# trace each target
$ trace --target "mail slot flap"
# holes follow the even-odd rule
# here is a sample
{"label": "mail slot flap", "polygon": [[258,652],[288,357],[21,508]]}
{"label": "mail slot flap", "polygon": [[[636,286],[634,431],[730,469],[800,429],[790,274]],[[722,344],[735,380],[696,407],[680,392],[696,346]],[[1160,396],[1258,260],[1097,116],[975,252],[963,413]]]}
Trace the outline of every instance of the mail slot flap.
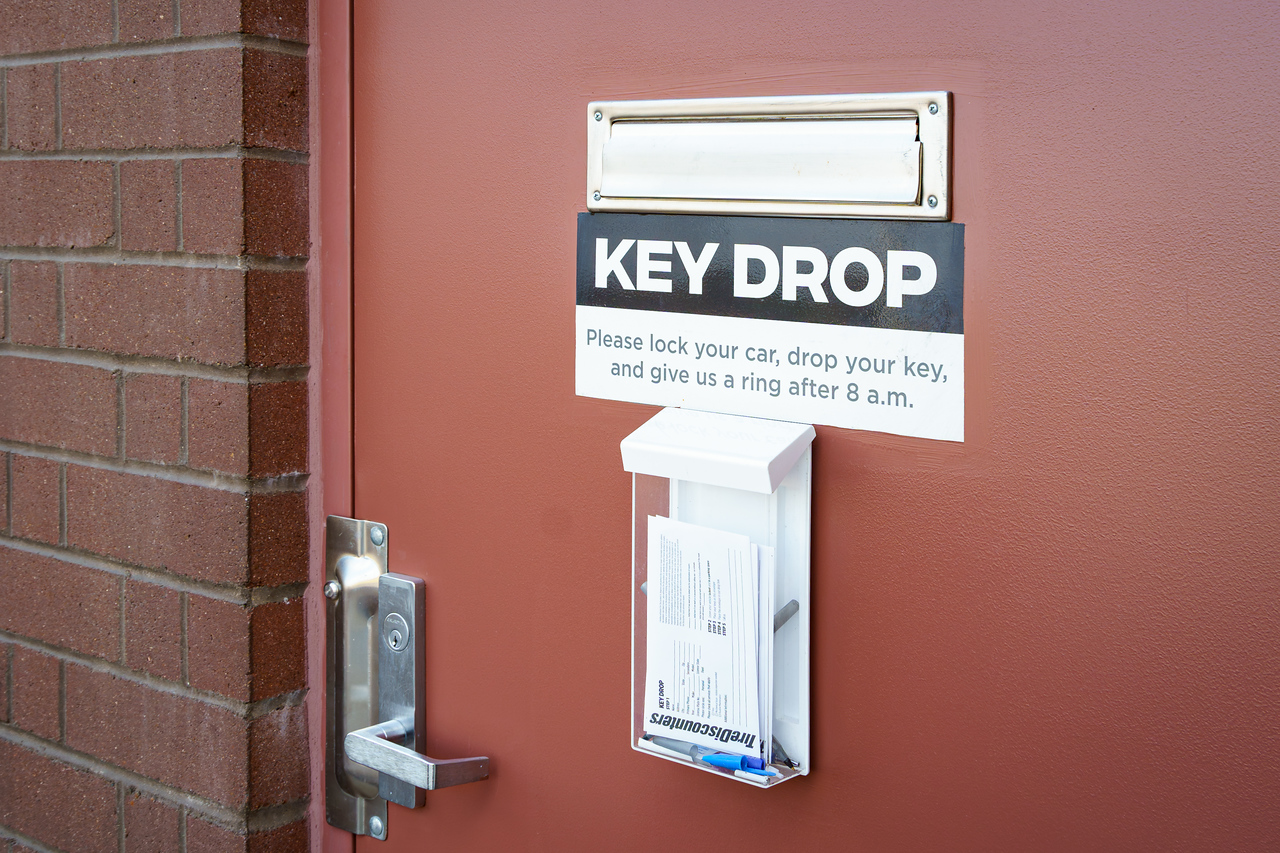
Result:
{"label": "mail slot flap", "polygon": [[868,119],[720,121],[615,121],[603,152],[602,195],[614,198],[668,198],[915,203],[920,195],[921,148],[915,118],[876,118]]}
{"label": "mail slot flap", "polygon": [[949,95],[945,91],[920,93],[749,98],[594,102],[588,107],[588,211],[736,214],[839,217],[949,219]]}
{"label": "mail slot flap", "polygon": [[625,471],[679,480],[685,480],[765,494],[773,493],[816,436],[813,425],[720,414],[671,407],[664,409],[620,442]]}

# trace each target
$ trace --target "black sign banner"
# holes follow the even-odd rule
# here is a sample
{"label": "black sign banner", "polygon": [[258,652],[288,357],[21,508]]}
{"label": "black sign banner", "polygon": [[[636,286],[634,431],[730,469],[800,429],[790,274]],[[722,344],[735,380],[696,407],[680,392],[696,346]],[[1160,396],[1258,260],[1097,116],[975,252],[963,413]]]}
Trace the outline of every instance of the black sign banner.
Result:
{"label": "black sign banner", "polygon": [[581,213],[578,218],[577,305],[954,334],[963,334],[964,225],[944,222],[690,215]]}

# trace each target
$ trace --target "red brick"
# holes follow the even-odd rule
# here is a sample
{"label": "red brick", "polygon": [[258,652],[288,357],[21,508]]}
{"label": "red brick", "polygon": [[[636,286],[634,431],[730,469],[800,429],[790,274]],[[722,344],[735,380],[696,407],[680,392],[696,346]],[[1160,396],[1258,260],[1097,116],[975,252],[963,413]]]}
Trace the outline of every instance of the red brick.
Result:
{"label": "red brick", "polygon": [[8,742],[0,742],[0,807],[0,823],[52,847],[79,853],[117,853],[116,794],[114,785],[105,779],[69,767]]}
{"label": "red brick", "polygon": [[12,723],[12,715],[10,705],[11,692],[10,688],[11,668],[11,657],[14,652],[14,644],[0,642],[0,692],[0,722]]}
{"label": "red brick", "polygon": [[56,109],[55,82],[56,68],[53,64],[12,67],[7,72],[7,124],[9,147],[22,150],[51,150],[57,147],[55,119]]}
{"label": "red brick", "polygon": [[0,160],[0,197],[6,200],[0,207],[0,245],[27,246],[92,247],[109,244],[114,234],[112,167],[108,163],[52,160]]}
{"label": "red brick", "polygon": [[244,144],[248,146],[306,151],[308,143],[308,98],[306,58],[245,49],[243,76],[244,106]]}
{"label": "red brick", "polygon": [[61,89],[63,144],[66,148],[212,147],[243,142],[241,110],[241,50],[225,48],[148,56],[136,56],[67,63],[62,66]]}
{"label": "red brick", "polygon": [[307,495],[300,492],[272,493],[251,496],[249,513],[250,583],[255,586],[275,586],[306,581],[308,569],[309,529],[307,510]]}
{"label": "red brick", "polygon": [[94,656],[116,660],[119,652],[119,579],[106,573],[53,559],[10,549],[0,549],[0,589],[5,589],[4,606],[0,608],[0,629]]}
{"label": "red brick", "polygon": [[255,477],[266,477],[289,473],[303,472],[307,469],[308,453],[308,396],[306,382],[286,382],[249,385],[249,474]]}
{"label": "red brick", "polygon": [[175,37],[176,31],[172,0],[118,0],[119,35],[122,42],[158,40]]}
{"label": "red brick", "polygon": [[193,378],[188,381],[188,464],[195,468],[210,469],[245,475],[249,470],[250,454],[249,385],[238,383],[221,382]]}
{"label": "red brick", "polygon": [[14,725],[45,739],[56,741],[60,738],[59,706],[60,682],[60,661],[56,658],[28,649],[15,646],[13,665],[13,709]]}
{"label": "red brick", "polygon": [[251,834],[247,838],[207,824],[197,828],[197,821],[193,818],[188,821],[188,853],[305,853],[308,849],[308,828],[305,820],[270,830]]}
{"label": "red brick", "polygon": [[59,541],[60,515],[60,499],[59,466],[57,462],[45,459],[14,454],[12,461],[12,534],[17,537],[56,545]]}
{"label": "red brick", "polygon": [[172,358],[191,358],[205,363],[240,364],[244,362],[244,275],[243,271],[126,265],[67,264],[64,275],[66,341],[69,346],[112,352]]}
{"label": "red brick", "polygon": [[66,740],[68,747],[86,752],[105,761],[231,807],[242,807],[247,801],[247,723],[228,710],[187,697],[156,691],[142,685],[69,663],[66,668]]}
{"label": "red brick", "polygon": [[274,272],[251,270],[246,273],[246,337],[247,359],[251,364],[272,366],[308,363],[308,297],[305,272]]}
{"label": "red brick", "polygon": [[187,853],[248,853],[248,838],[235,832],[189,816],[187,823]]}
{"label": "red brick", "polygon": [[243,0],[243,8],[237,3],[224,0],[184,0],[182,16],[183,35],[200,35],[237,32],[278,38],[284,40],[305,41],[307,32],[307,8],[304,0]]}
{"label": "red brick", "polygon": [[285,603],[268,603],[250,609],[230,602],[191,596],[188,605],[188,671],[191,686],[243,701],[254,701],[300,689],[305,686],[305,624],[301,598]]}
{"label": "red brick", "polygon": [[250,723],[249,748],[250,808],[254,808],[300,800],[307,796],[309,783],[309,763],[307,749],[293,749],[290,744],[307,744],[307,715],[305,704],[282,707]]}
{"label": "red brick", "polygon": [[5,26],[0,27],[0,55],[54,50],[108,43],[112,38],[111,15],[111,0],[6,0],[4,7]]}
{"label": "red brick", "polygon": [[247,577],[247,502],[246,495],[124,473],[68,465],[67,472],[67,535],[69,545],[138,565],[160,568],[203,580],[221,583],[244,583]]}
{"label": "red brick", "polygon": [[250,626],[251,648],[251,700],[257,700],[305,688],[305,625],[303,601],[300,597],[287,602],[275,602],[260,605],[252,609]]}
{"label": "red brick", "polygon": [[176,463],[180,456],[182,404],[181,397],[181,378],[152,374],[130,374],[125,377],[125,451],[128,458],[164,463]]}
{"label": "red brick", "polygon": [[244,0],[242,15],[242,32],[288,40],[305,42],[307,38],[308,15],[306,0]]}
{"label": "red brick", "polygon": [[10,533],[7,520],[9,516],[8,499],[8,481],[9,453],[0,451],[0,530],[6,534]]}
{"label": "red brick", "polygon": [[240,0],[182,0],[181,29],[184,36],[208,35],[240,32],[241,11]]}
{"label": "red brick", "polygon": [[177,591],[131,579],[126,587],[126,665],[133,669],[145,671],[153,675],[176,681],[181,678],[181,606],[180,595]]}
{"label": "red brick", "polygon": [[16,343],[43,346],[59,346],[57,265],[51,262],[12,261],[10,265],[10,339]]}
{"label": "red brick", "polygon": [[179,849],[179,834],[180,816],[177,809],[155,800],[143,796],[136,792],[131,792],[126,796],[124,813],[125,843],[124,850],[128,853],[170,853]]}
{"label": "red brick", "polygon": [[251,159],[244,162],[245,247],[249,254],[273,256],[306,256],[308,252],[308,214],[307,165],[265,160]]}
{"label": "red brick", "polygon": [[0,356],[0,388],[21,389],[22,394],[9,394],[0,408],[0,437],[23,442],[76,450],[102,455],[114,455],[116,451],[116,379],[112,372],[92,367],[17,357]]}
{"label": "red brick", "polygon": [[182,195],[184,251],[193,253],[242,254],[244,244],[243,197],[243,160],[235,158],[203,158],[185,161],[183,165],[183,190]]}
{"label": "red brick", "polygon": [[122,248],[130,250],[171,251],[177,250],[176,207],[176,163],[168,160],[139,160],[120,163],[121,201],[121,232]]}
{"label": "red brick", "polygon": [[217,693],[244,701],[250,699],[250,610],[243,605],[191,595],[188,602],[188,668],[189,680],[192,687]]}

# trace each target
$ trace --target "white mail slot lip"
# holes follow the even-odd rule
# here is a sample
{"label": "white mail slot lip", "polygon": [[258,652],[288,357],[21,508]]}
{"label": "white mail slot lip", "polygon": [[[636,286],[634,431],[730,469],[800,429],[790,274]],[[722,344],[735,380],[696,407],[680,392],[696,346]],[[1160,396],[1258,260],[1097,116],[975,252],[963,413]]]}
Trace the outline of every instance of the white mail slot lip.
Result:
{"label": "white mail slot lip", "polygon": [[919,198],[921,149],[914,116],[882,119],[792,119],[736,121],[615,121],[604,148],[601,193],[605,197],[718,199],[916,204]]}
{"label": "white mail slot lip", "polygon": [[890,94],[592,102],[588,107],[588,205],[588,211],[700,213],[948,220],[949,216],[950,96],[942,91]]}

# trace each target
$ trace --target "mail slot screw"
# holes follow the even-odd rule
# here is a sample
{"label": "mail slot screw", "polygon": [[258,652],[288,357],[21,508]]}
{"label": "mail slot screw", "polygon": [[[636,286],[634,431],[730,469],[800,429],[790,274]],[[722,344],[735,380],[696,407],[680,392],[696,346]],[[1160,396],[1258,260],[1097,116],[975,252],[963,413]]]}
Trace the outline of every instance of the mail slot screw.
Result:
{"label": "mail slot screw", "polygon": [[384,824],[380,817],[376,816],[372,816],[369,820],[369,833],[376,838],[381,838],[384,833]]}
{"label": "mail slot screw", "polygon": [[938,201],[937,196],[930,195],[927,200],[929,207],[933,208],[937,207]]}
{"label": "mail slot screw", "polygon": [[603,117],[601,111],[596,111],[594,114],[594,121],[601,121]]}
{"label": "mail slot screw", "polygon": [[593,197],[594,200],[597,201],[601,200],[601,193],[597,191],[598,192],[594,192]]}
{"label": "mail slot screw", "polygon": [[939,110],[938,104],[934,103],[930,103],[928,107],[930,114],[937,114]]}
{"label": "mail slot screw", "polygon": [[335,580],[329,580],[324,585],[323,590],[325,597],[332,600],[337,598],[341,591],[341,585]]}
{"label": "mail slot screw", "polygon": [[370,532],[370,536],[372,543],[376,546],[381,546],[385,540],[385,531],[383,527],[378,526],[372,528]]}

